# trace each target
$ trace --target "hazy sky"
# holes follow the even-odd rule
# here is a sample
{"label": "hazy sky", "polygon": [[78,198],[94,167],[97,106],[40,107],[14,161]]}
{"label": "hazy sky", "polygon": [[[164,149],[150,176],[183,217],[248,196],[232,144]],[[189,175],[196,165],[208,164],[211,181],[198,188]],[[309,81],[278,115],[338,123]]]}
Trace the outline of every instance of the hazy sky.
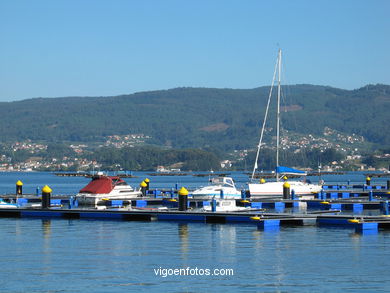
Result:
{"label": "hazy sky", "polygon": [[285,82],[289,84],[306,83],[349,89],[359,88],[369,83],[390,83],[390,1],[330,0],[288,0],[282,1],[238,0],[66,0],[0,0],[0,101],[10,101],[36,97],[93,96],[114,95],[179,87],[252,88],[270,84],[278,48],[282,47],[285,72]]}

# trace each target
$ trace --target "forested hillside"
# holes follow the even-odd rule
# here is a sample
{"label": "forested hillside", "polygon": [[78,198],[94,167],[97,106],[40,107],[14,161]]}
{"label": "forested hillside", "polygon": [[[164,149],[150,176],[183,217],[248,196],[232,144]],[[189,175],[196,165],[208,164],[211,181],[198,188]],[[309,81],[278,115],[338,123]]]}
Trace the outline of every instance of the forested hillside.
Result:
{"label": "forested hillside", "polygon": [[[253,148],[257,142],[268,96],[269,86],[253,89],[230,89],[184,88],[140,93],[111,97],[86,97],[38,98],[14,102],[0,102],[0,136],[3,142],[15,141],[28,139],[51,142],[66,141],[84,142],[101,141],[107,136],[117,134],[141,133],[153,137],[149,142],[158,145],[171,146],[177,148],[203,148],[208,147],[217,148],[224,151],[236,149]],[[390,124],[390,85],[370,85],[351,91],[322,86],[306,85],[283,86],[283,128],[300,133],[322,134],[325,126],[346,133],[354,133],[362,136],[368,141],[390,147],[390,132],[387,128]],[[273,107],[270,114],[275,112]]]}

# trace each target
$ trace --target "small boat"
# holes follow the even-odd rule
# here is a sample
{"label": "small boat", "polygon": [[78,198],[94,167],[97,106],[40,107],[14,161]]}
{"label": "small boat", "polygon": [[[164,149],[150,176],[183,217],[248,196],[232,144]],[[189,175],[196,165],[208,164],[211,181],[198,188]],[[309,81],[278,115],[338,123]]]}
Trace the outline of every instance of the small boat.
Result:
{"label": "small boat", "polygon": [[2,199],[0,199],[0,209],[13,208],[17,208],[19,207],[15,204],[9,203],[5,201]]}
{"label": "small boat", "polygon": [[211,179],[211,185],[210,185],[197,189],[191,193],[194,198],[199,198],[210,199],[214,197],[220,198],[222,193],[224,198],[230,198],[237,199],[241,198],[241,191],[235,188],[234,180],[230,177],[217,177]]}
{"label": "small boat", "polygon": [[84,205],[96,205],[101,202],[105,200],[126,200],[135,198],[143,196],[140,190],[135,190],[122,179],[118,176],[109,176],[98,173],[97,175],[93,176],[91,182],[79,191],[79,193],[75,196],[79,204]]}
{"label": "small boat", "polygon": [[[234,199],[215,199],[215,205],[216,203],[215,211],[218,212],[235,212],[249,210],[252,208],[246,207],[238,207],[236,204],[236,200]],[[203,211],[207,211],[209,212],[213,210],[212,206],[213,202],[211,202],[211,204],[202,208]]]}

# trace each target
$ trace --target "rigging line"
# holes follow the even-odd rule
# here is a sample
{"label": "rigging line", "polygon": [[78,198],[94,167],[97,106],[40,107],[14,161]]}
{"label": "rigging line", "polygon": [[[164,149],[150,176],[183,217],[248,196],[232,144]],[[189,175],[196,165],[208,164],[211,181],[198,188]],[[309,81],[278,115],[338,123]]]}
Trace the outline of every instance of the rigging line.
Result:
{"label": "rigging line", "polygon": [[259,142],[254,166],[251,178],[253,181],[255,172],[257,170],[258,166],[258,160],[261,147],[263,138],[264,131],[267,119],[270,102],[272,96],[272,92],[274,87],[276,77],[277,67],[278,69],[279,56],[275,65],[275,67],[273,77],[270,90],[266,108],[265,115],[263,122],[262,128],[261,130]]}
{"label": "rigging line", "polygon": [[[283,70],[282,71],[282,75],[284,82],[285,80],[284,85],[282,89],[282,96],[285,107],[285,112],[287,112],[287,105],[291,105],[292,106],[294,105],[292,97],[292,88],[288,82],[287,81],[286,74],[287,70],[285,70],[286,63],[285,61],[282,65]],[[299,155],[295,156],[294,157],[295,164],[300,164],[304,166],[308,166],[308,149],[304,146],[299,148]],[[294,110],[295,109],[291,109],[291,113],[287,116],[292,120],[292,124],[288,124],[290,128],[290,136],[294,135],[291,132],[298,133],[298,127],[297,116]],[[289,132],[285,129],[282,129],[287,132]],[[295,88],[297,87],[295,84]],[[282,124],[282,119],[281,122]]]}

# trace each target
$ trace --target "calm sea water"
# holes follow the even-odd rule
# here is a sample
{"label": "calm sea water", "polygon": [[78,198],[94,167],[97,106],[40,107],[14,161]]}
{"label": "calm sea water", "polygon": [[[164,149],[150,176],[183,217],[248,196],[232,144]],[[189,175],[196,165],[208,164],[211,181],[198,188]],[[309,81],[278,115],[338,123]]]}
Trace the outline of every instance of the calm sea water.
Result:
{"label": "calm sea water", "polygon": [[[300,227],[282,227],[279,232],[259,231],[256,226],[245,224],[214,224],[192,223],[104,221],[95,220],[30,219],[0,218],[0,234],[1,240],[0,259],[2,271],[0,281],[0,292],[130,292],[143,290],[153,292],[390,292],[390,232],[381,231],[377,234],[367,235],[356,234],[352,229],[319,228],[314,226]],[[35,192],[36,187],[48,184],[55,193],[67,194],[74,193],[90,181],[84,178],[61,178],[48,173],[0,173],[0,193],[14,193],[16,180],[23,180],[25,192]],[[168,188],[175,185],[194,186],[205,183],[208,178],[187,177],[150,177],[152,184]],[[364,176],[360,174],[351,174],[349,178],[339,177],[340,181],[352,180],[363,182]],[[126,180],[130,183],[138,184],[146,174],[139,172],[140,177]],[[181,268],[182,275],[174,275],[175,268],[179,274]],[[240,178],[243,174],[233,174]]]}

